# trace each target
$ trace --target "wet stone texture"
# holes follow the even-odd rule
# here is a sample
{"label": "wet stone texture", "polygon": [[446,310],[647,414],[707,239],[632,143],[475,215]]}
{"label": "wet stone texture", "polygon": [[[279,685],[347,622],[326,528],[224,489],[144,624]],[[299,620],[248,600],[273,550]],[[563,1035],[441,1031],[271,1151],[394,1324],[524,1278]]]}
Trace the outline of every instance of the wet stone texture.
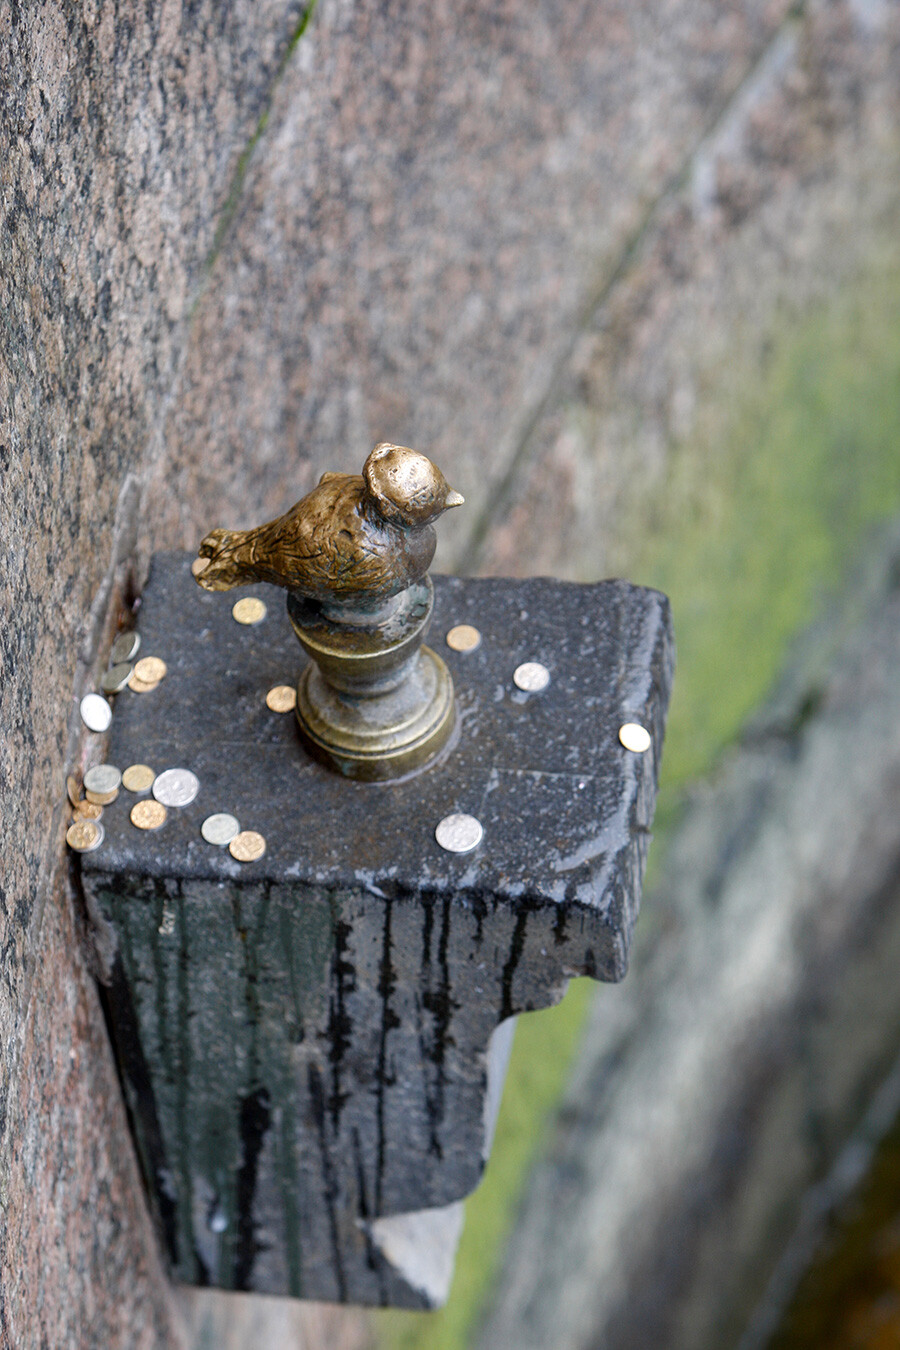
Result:
{"label": "wet stone texture", "polygon": [[[127,792],[104,814],[105,844],[82,858],[82,884],[95,922],[118,1051],[159,1223],[177,1275],[186,1282],[342,1301],[427,1306],[440,1298],[449,1277],[457,1226],[452,1206],[476,1186],[483,1168],[502,1073],[505,1036],[491,1037],[514,1013],[555,1003],[573,973],[617,981],[625,972],[653,809],[672,665],[668,604],[660,594],[617,581],[585,587],[548,581],[506,582],[437,578],[432,640],[451,667],[458,699],[460,733],[441,762],[416,778],[390,785],[352,784],[311,761],[299,742],[293,717],[266,708],[267,689],[296,679],[305,659],[284,615],[284,593],[263,586],[268,615],[258,627],[242,627],[230,616],[234,596],[204,593],[192,582],[187,555],[156,556],[141,612],[142,651],[164,657],[169,674],[152,694],[119,694],[109,749],[111,762],[189,767],[200,777],[200,793],[154,834],[131,826]],[[246,865],[201,839],[200,824],[213,811],[228,811],[268,841],[264,858]],[[484,842],[470,855],[447,854],[434,841],[435,825],[452,811],[474,814],[484,826]],[[544,662],[552,680],[540,695],[518,691],[511,674],[525,659]],[[482,646],[465,655],[447,649],[442,635],[462,621],[481,629]],[[617,729],[636,720],[651,731],[652,746],[643,756],[624,750]],[[438,1276],[412,1261],[400,1238],[412,1222],[420,1251],[433,1248]]]}

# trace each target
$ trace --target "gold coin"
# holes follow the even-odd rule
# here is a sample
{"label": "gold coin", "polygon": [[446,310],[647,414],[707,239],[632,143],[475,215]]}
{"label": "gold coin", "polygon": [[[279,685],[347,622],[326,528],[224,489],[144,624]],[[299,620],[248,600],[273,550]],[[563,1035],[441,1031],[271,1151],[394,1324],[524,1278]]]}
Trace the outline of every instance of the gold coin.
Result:
{"label": "gold coin", "polygon": [[72,806],[77,808],[80,798],[80,789],[78,781],[74,775],[69,775],[66,780],[67,795]]}
{"label": "gold coin", "polygon": [[92,820],[84,820],[71,824],[66,835],[66,842],[72,849],[79,852],[92,851],[103,839],[102,827]]}
{"label": "gold coin", "polygon": [[209,558],[203,557],[196,557],[191,564],[191,572],[196,577],[205,570],[209,563]]}
{"label": "gold coin", "polygon": [[229,843],[229,850],[233,857],[242,862],[254,861],[262,857],[266,849],[266,842],[262,835],[254,831],[247,830],[239,833]]}
{"label": "gold coin", "polygon": [[139,693],[144,693],[149,692],[157,688],[160,682],[156,681],[148,683],[139,679],[133,674],[128,681],[128,687],[133,691]]}
{"label": "gold coin", "polygon": [[237,622],[248,626],[260,623],[266,616],[267,608],[264,602],[256,597],[244,597],[236,602],[232,610],[233,617]]}
{"label": "gold coin", "polygon": [[619,729],[619,739],[623,746],[634,753],[644,753],[651,745],[651,737],[648,731],[638,723],[625,723]]}
{"label": "gold coin", "polygon": [[446,636],[446,643],[452,649],[458,652],[468,652],[474,650],[480,645],[482,640],[480,631],[472,625],[462,624],[451,628]]}
{"label": "gold coin", "polygon": [[152,685],[158,683],[167,674],[167,667],[165,662],[157,657],[148,656],[140,659],[135,663],[132,677],[145,684]]}
{"label": "gold coin", "polygon": [[82,800],[76,804],[73,820],[77,822],[82,819],[93,820],[99,820],[103,813],[103,809],[101,805]]}
{"label": "gold coin", "polygon": [[145,764],[133,764],[124,771],[122,777],[122,784],[128,791],[136,793],[151,789],[155,776],[154,770]]}
{"label": "gold coin", "polygon": [[88,803],[102,807],[110,804],[115,801],[118,795],[118,787],[111,791],[104,793],[99,793],[86,790],[85,797]]}
{"label": "gold coin", "polygon": [[148,798],[135,803],[130,812],[130,819],[135,826],[143,830],[156,830],[165,822],[167,813],[165,807],[154,799]]}
{"label": "gold coin", "polygon": [[266,696],[266,703],[269,709],[278,713],[290,712],[295,708],[297,695],[295,687],[284,685],[279,685],[271,688]]}

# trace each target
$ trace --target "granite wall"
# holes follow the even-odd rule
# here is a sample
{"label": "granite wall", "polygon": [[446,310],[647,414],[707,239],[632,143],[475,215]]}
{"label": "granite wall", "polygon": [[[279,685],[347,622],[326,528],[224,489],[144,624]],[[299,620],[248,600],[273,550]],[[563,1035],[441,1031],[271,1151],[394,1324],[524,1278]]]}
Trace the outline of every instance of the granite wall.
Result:
{"label": "granite wall", "polygon": [[[444,530],[444,567],[588,576],[615,564],[650,525],[632,503],[661,474],[672,446],[731,396],[723,373],[759,360],[783,307],[802,309],[859,266],[893,233],[897,160],[897,9],[882,0],[633,0],[447,3],[321,1],[312,14],[290,0],[141,4],[16,0],[0,9],[0,314],[0,462],[3,466],[0,689],[0,1345],[175,1346],[226,1333],[215,1307],[174,1303],[146,1219],[90,963],[90,947],[64,855],[64,774],[88,753],[76,701],[94,682],[118,616],[137,596],[151,550],[192,543],[209,524],[242,524],[286,507],[327,467],[356,468],[379,437],[429,449],[470,501]],[[365,1334],[353,1320],[316,1317],[314,1344]]]}

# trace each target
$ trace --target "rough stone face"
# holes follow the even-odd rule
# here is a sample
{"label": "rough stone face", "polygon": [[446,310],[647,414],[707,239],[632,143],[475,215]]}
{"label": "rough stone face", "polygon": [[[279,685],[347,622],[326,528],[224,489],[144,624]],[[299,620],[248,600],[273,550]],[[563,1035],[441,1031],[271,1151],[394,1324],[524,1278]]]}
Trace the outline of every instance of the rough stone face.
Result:
{"label": "rough stone face", "polygon": [[653,526],[653,496],[668,480],[674,452],[712,456],[747,386],[751,388],[780,329],[874,270],[897,268],[900,210],[900,13],[895,6],[814,0],[780,29],[715,126],[692,150],[680,186],[660,198],[619,274],[587,315],[541,415],[521,444],[514,473],[498,491],[489,526],[478,533],[468,565],[497,576],[546,573],[578,579],[627,572]]}
{"label": "rough stone face", "polygon": [[694,802],[667,856],[666,877],[652,899],[663,920],[625,985],[599,993],[593,1021],[554,1139],[535,1180],[511,1247],[505,1276],[477,1344],[484,1347],[534,1347],[703,1350],[738,1344],[796,1225],[803,1220],[807,1190],[827,1173],[898,1053],[900,928],[900,686],[895,675],[900,652],[899,531],[873,574],[828,627],[813,633],[792,675],[723,770]]}
{"label": "rough stone face", "polygon": [[324,0],[278,90],[268,127],[246,176],[245,192],[196,313],[196,338],[184,370],[184,389],[168,421],[166,475],[158,489],[170,537],[192,545],[197,530],[193,502],[217,499],[226,526],[278,514],[330,467],[356,471],[373,444],[382,437],[421,447],[448,469],[470,504],[467,519],[442,522],[439,560],[458,568],[474,524],[485,512],[588,307],[641,227],[648,207],[677,175],[790,8],[788,0],[678,0],[666,6],[604,2],[410,5],[403,0],[368,9]]}
{"label": "rough stone face", "polygon": [[[96,923],[113,1028],[160,1227],[177,1273],[186,1282],[346,1302],[429,1307],[449,1281],[416,1272],[415,1247],[455,1245],[459,1222],[446,1215],[452,1234],[430,1233],[438,1219],[409,1212],[438,1210],[464,1198],[480,1180],[503,1072],[490,1045],[495,1030],[518,1012],[556,1003],[573,973],[619,980],[627,963],[652,815],[672,666],[668,604],[659,593],[613,581],[591,586],[436,578],[432,637],[451,666],[459,712],[459,732],[440,762],[421,774],[387,785],[354,783],[314,762],[300,744],[294,718],[267,709],[266,691],[295,678],[306,663],[284,612],[284,593],[266,585],[267,617],[250,630],[232,619],[233,596],[201,592],[190,575],[190,554],[156,555],[140,614],[142,651],[164,657],[169,674],[152,694],[118,694],[108,753],[114,763],[190,767],[202,784],[195,802],[171,813],[159,833],[139,831],[129,821],[129,793],[104,811],[104,845],[79,861],[85,893]],[[202,820],[223,809],[266,836],[266,855],[247,866],[200,838]],[[476,815],[484,828],[484,843],[472,854],[448,854],[434,840],[437,822],[456,810]],[[517,690],[511,674],[525,658],[546,663],[551,684],[537,695]],[[445,648],[441,635],[460,622],[477,624],[482,644],[470,654]],[[652,747],[640,755],[624,749],[617,732],[624,721],[638,721],[652,733]],[[410,1234],[383,1224],[392,1216],[406,1216]]]}

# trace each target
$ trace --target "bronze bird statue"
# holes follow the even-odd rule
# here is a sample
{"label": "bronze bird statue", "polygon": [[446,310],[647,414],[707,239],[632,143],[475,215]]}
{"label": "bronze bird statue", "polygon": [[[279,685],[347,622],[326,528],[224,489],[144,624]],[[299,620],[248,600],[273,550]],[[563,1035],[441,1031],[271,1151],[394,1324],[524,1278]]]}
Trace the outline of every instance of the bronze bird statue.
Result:
{"label": "bronze bird statue", "polygon": [[193,573],[199,585],[214,592],[249,583],[271,582],[312,600],[363,608],[381,603],[424,577],[437,547],[433,523],[446,509],[463,504],[463,495],[451,489],[441,472],[425,455],[410,448],[382,442],[368,456],[361,475],[325,472],[318,485],[280,518],[247,531],[214,529],[201,541]]}

